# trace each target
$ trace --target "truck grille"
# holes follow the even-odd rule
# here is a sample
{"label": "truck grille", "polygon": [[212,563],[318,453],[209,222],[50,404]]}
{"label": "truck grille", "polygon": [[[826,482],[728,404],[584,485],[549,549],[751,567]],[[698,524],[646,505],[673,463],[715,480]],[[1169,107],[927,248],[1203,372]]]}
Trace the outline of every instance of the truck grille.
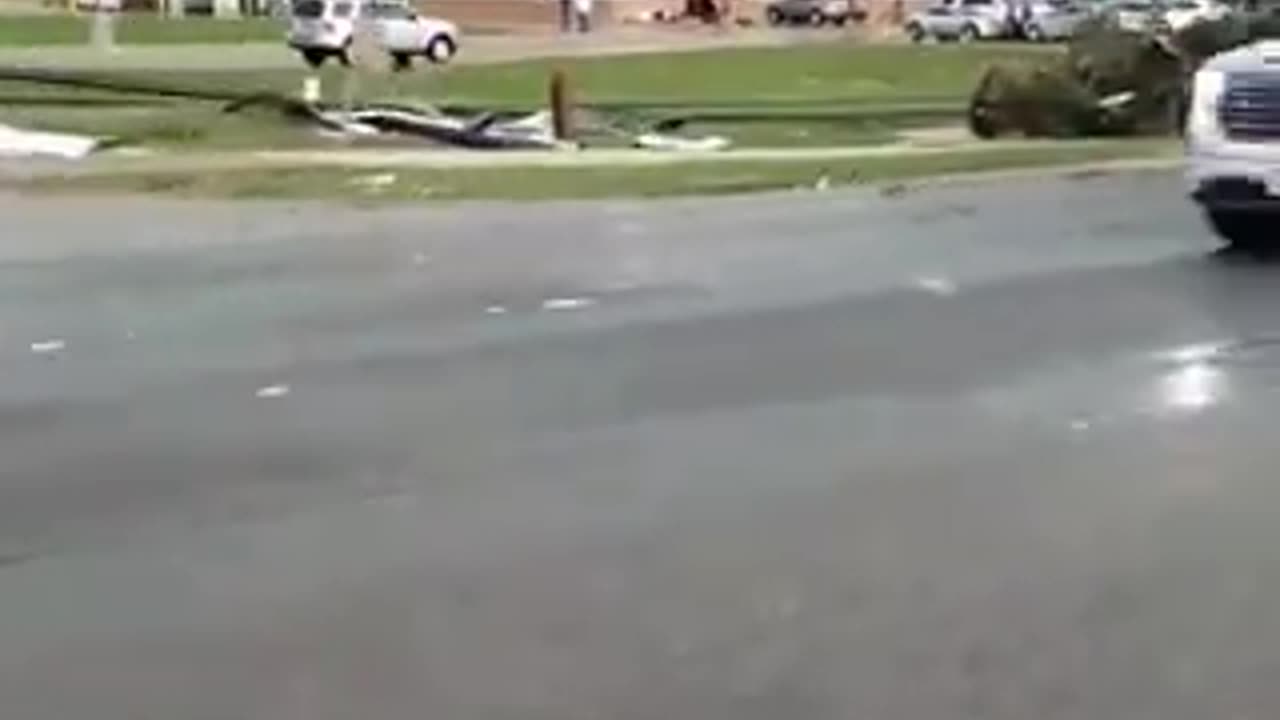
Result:
{"label": "truck grille", "polygon": [[1280,73],[1241,73],[1229,75],[1221,107],[1221,119],[1225,135],[1231,140],[1254,141],[1280,141]]}

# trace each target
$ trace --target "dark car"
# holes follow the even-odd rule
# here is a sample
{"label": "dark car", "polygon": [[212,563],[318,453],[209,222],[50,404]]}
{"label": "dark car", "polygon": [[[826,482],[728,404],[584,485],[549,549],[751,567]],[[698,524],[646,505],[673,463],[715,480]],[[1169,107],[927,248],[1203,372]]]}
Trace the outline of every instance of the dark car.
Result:
{"label": "dark car", "polygon": [[774,0],[765,7],[765,16],[770,25],[796,24],[819,25],[830,24],[842,26],[850,22],[862,21],[865,17],[865,13],[858,4],[849,0]]}

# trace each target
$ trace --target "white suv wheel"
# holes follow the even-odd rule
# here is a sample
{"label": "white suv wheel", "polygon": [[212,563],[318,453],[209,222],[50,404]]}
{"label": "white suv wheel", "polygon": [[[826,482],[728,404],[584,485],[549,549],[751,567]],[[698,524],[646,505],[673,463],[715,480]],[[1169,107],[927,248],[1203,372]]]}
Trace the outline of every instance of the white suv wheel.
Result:
{"label": "white suv wheel", "polygon": [[456,45],[454,41],[446,35],[437,35],[430,40],[427,45],[425,51],[425,55],[431,62],[441,64],[446,63],[453,57],[456,52]]}

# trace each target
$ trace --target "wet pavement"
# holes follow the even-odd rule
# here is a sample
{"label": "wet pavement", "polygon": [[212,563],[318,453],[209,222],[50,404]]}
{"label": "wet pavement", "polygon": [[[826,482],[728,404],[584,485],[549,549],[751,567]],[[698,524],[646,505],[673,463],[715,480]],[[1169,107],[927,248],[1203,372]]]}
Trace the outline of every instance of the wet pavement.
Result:
{"label": "wet pavement", "polygon": [[861,192],[800,193],[722,200],[365,210],[296,205],[0,198],[0,661],[0,697],[13,720],[539,718],[1234,719],[1270,717],[1277,703],[1280,488],[1272,471],[1280,366],[1280,267],[1219,254],[1170,173],[1153,172]]}

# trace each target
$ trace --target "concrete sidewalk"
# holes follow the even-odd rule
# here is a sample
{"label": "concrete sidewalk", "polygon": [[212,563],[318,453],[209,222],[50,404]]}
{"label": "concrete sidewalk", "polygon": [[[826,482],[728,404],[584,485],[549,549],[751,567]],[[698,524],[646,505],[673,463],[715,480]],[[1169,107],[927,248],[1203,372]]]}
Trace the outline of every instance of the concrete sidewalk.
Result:
{"label": "concrete sidewalk", "polygon": [[[78,163],[43,159],[14,160],[0,163],[0,179],[19,180],[43,175],[62,176],[104,173],[214,171],[220,170],[285,168],[304,166],[376,170],[385,169],[567,168],[638,167],[693,163],[832,161],[881,158],[975,155],[1005,151],[1047,149],[1064,145],[1050,141],[975,141],[947,146],[917,146],[902,144],[872,147],[751,148],[713,152],[668,152],[634,149],[609,149],[582,151],[480,151],[447,149],[431,150],[382,150],[250,151],[185,154],[161,153],[138,155],[106,153]],[[1053,163],[1058,168],[1069,166],[1100,170],[1170,169],[1182,161],[1175,144],[1166,149],[1154,143],[1147,153],[1134,153],[1111,160],[1098,160],[1083,156],[1079,163]],[[1071,144],[1083,151],[1117,141],[1079,141]]]}

